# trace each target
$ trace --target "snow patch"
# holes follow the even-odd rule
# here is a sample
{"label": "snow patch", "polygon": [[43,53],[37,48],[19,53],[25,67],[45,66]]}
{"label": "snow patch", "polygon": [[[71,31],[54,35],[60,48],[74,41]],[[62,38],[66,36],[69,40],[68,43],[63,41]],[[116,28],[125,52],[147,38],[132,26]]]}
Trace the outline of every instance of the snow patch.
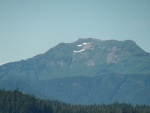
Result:
{"label": "snow patch", "polygon": [[91,43],[83,43],[83,45],[87,45]]}
{"label": "snow patch", "polygon": [[81,47],[83,45],[78,45],[76,46]]}
{"label": "snow patch", "polygon": [[82,52],[86,49],[82,49],[78,51],[75,51],[74,49],[74,53]]}
{"label": "snow patch", "polygon": [[76,46],[80,47],[84,46],[83,47],[81,50],[77,51],[74,50],[73,52],[76,53],[82,52],[86,50],[87,48],[86,44],[87,45],[91,44],[89,43],[85,43],[85,42]]}

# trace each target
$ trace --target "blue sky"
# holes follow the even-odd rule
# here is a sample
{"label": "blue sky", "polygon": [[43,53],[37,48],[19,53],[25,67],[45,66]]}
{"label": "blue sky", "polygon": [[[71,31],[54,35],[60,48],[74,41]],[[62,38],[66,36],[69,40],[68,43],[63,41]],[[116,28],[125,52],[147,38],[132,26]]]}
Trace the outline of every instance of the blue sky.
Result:
{"label": "blue sky", "polygon": [[126,40],[128,39],[133,40],[143,49],[148,52],[150,52],[150,0],[0,0],[0,65],[9,62],[18,61],[24,59],[30,58],[38,54],[46,52],[47,50],[61,42],[73,42],[80,38],[87,38],[91,37],[103,40],[108,40],[112,39],[119,40]]}

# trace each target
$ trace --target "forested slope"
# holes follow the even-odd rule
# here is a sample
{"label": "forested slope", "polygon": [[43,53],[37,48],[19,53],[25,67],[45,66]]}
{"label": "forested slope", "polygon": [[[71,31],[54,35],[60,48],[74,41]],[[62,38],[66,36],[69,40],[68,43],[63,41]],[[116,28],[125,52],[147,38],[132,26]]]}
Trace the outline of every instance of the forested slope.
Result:
{"label": "forested slope", "polygon": [[0,90],[0,113],[150,113],[150,106],[144,106],[146,105],[138,106],[133,106],[130,104],[121,103],[123,104],[116,103],[107,105],[87,105],[89,106],[83,105],[73,105],[60,102],[56,101],[49,101],[38,99],[37,99],[33,96],[25,94],[23,94],[17,90],[11,91],[7,91],[3,89],[4,90]]}

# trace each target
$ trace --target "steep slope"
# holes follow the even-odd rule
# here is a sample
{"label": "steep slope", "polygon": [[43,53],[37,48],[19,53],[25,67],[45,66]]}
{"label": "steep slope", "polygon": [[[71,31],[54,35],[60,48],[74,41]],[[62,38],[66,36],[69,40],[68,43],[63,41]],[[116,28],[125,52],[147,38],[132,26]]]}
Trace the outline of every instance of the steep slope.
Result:
{"label": "steep slope", "polygon": [[96,39],[90,38],[85,39],[80,39],[75,42],[71,43],[61,43],[54,47],[50,49],[45,53],[41,54],[29,59],[16,62],[10,63],[0,66],[0,88],[14,89],[18,88],[24,92],[28,93],[32,93],[39,97],[48,99],[51,98],[60,100],[71,103],[82,104],[107,103],[116,102],[114,101],[124,102],[128,102],[134,104],[150,104],[149,96],[150,94],[150,54],[146,52],[137,46],[135,42],[130,40],[122,41],[110,40],[104,41]]}

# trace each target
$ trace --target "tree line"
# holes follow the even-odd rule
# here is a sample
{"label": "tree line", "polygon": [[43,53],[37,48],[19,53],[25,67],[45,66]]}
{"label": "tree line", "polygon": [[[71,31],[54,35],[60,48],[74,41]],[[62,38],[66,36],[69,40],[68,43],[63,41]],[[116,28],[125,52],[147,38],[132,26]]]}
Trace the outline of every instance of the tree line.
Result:
{"label": "tree line", "polygon": [[44,100],[35,98],[33,95],[25,94],[17,90],[10,91],[12,90],[6,91],[5,89],[1,89],[3,90],[0,90],[0,113],[150,113],[150,106],[144,105],[138,105],[134,106],[130,104],[122,103],[116,103],[118,102],[111,104],[104,105],[106,104],[100,105],[77,105],[67,104],[62,102],[49,100]]}

